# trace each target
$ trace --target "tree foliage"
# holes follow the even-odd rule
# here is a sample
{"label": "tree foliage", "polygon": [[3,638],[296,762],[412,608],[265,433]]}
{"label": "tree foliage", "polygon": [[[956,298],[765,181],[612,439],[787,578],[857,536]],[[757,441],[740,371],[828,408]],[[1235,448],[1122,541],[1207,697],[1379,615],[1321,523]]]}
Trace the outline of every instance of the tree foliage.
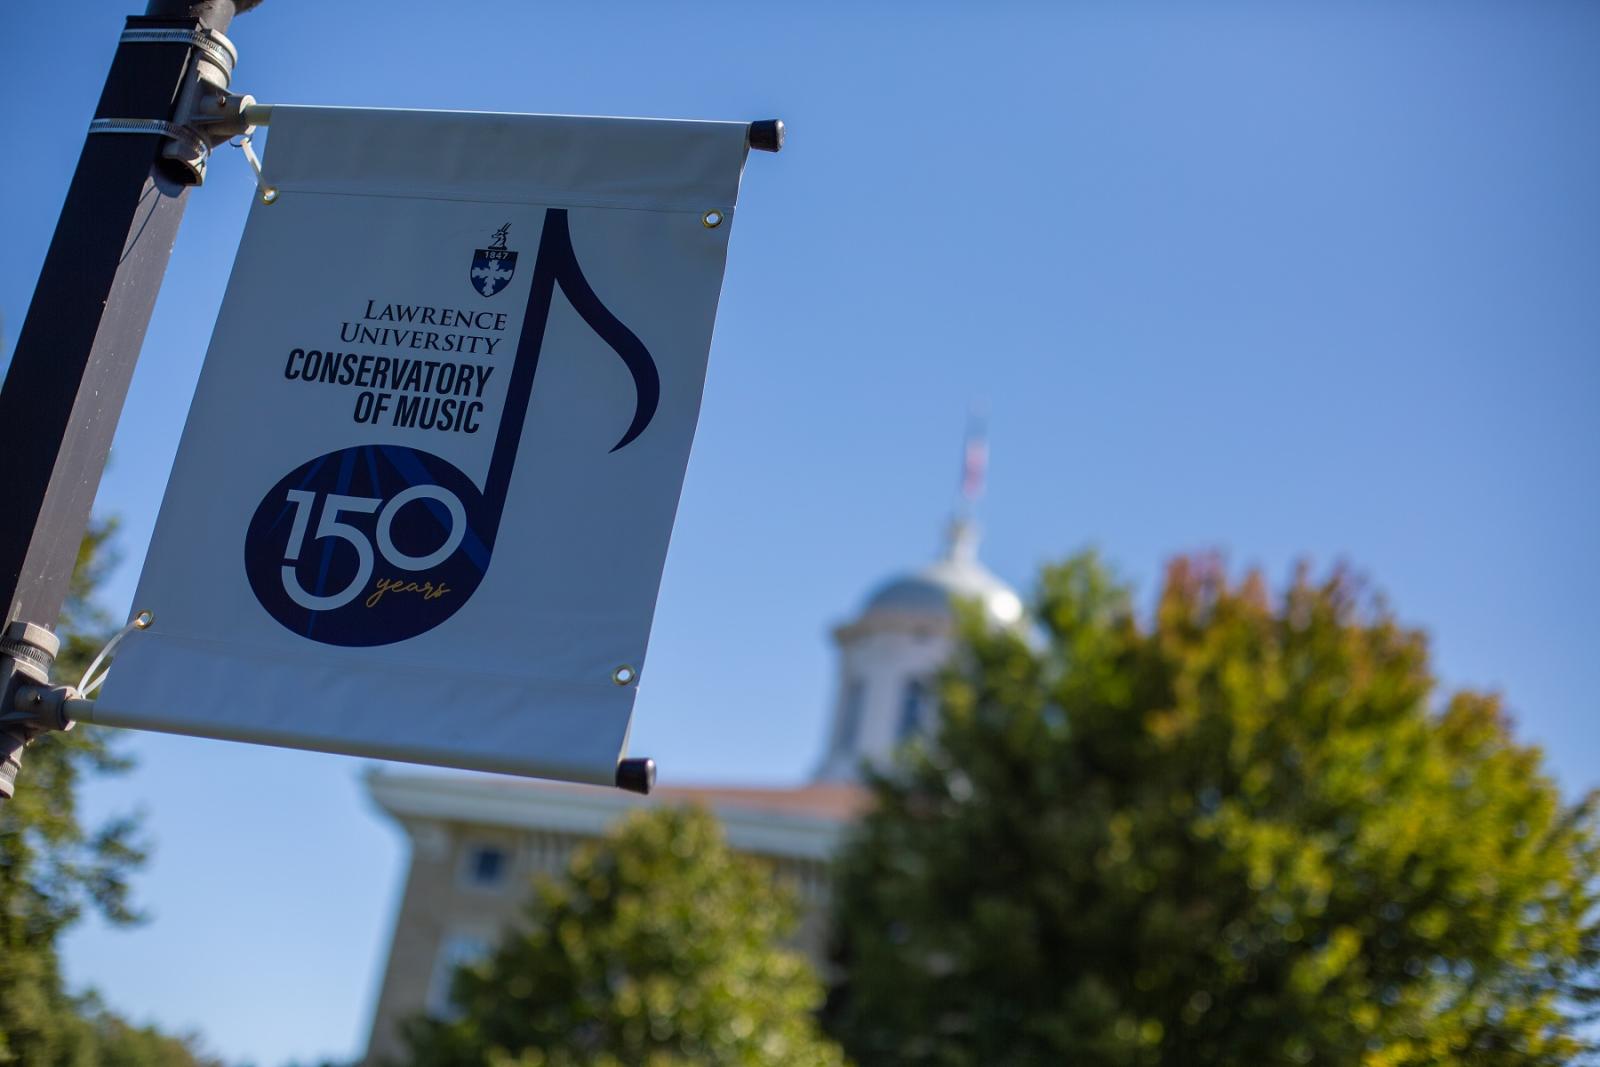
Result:
{"label": "tree foliage", "polygon": [[1090,555],[1045,571],[1037,604],[1039,636],[987,631],[969,617],[966,650],[944,680],[939,731],[875,784],[877,804],[842,861],[837,891],[839,944],[849,977],[830,1015],[849,1052],[868,1064],[1346,1064],[1364,1067],[1569,1063],[1585,1053],[1583,1006],[1595,1000],[1597,841],[1593,799],[1565,805],[1535,749],[1514,744],[1498,698],[1464,691],[1441,699],[1422,634],[1404,628],[1345,571],[1316,582],[1302,569],[1275,601],[1255,573],[1234,584],[1214,558],[1183,558],[1170,565],[1152,619],[1139,619],[1124,588]]}
{"label": "tree foliage", "polygon": [[407,1029],[413,1067],[757,1067],[829,1067],[843,1064],[838,1048],[820,1036],[812,1013],[822,1000],[821,986],[801,954],[777,945],[795,926],[796,906],[763,866],[729,851],[714,817],[699,809],[661,809],[635,814],[604,840],[579,850],[562,879],[541,881],[526,910],[525,919],[482,964],[459,971],[451,995],[459,1014],[451,1021],[417,1020]]}
{"label": "tree foliage", "polygon": [[[103,731],[82,725],[70,732],[43,734],[26,751],[15,798],[0,804],[0,1064],[24,1067],[197,1067],[208,1062],[194,1054],[192,1042],[131,1025],[105,1009],[93,996],[73,996],[64,987],[58,953],[59,936],[91,908],[113,923],[130,923],[138,917],[130,905],[128,876],[144,858],[134,818],[116,818],[94,828],[83,825],[77,804],[78,788],[85,775],[124,771],[129,763],[114,752]],[[113,562],[107,546],[115,524],[96,523],[82,542],[59,629],[64,643],[55,668],[57,678],[75,681],[107,636],[108,620],[92,603],[93,591]]]}

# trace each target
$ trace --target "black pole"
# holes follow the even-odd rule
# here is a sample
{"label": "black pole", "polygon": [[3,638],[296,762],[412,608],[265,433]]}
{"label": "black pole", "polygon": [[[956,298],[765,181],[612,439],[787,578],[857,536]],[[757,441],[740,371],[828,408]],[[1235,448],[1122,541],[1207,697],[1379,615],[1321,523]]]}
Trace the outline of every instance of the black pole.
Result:
{"label": "black pole", "polygon": [[[164,132],[88,133],[0,394],[0,437],[4,442],[5,470],[0,516],[0,602],[5,608],[0,658],[40,661],[38,641],[29,643],[27,625],[54,629],[152,310],[172,249],[192,175],[162,155],[170,139]],[[94,119],[172,121],[198,48],[178,35],[157,33],[132,41],[126,33],[114,55]],[[226,31],[237,9],[255,5],[250,0],[151,0],[144,15],[127,18],[126,31]],[[0,722],[0,799],[11,796],[22,749],[35,729]],[[15,684],[7,684],[8,671],[0,674],[0,717],[12,712]]]}

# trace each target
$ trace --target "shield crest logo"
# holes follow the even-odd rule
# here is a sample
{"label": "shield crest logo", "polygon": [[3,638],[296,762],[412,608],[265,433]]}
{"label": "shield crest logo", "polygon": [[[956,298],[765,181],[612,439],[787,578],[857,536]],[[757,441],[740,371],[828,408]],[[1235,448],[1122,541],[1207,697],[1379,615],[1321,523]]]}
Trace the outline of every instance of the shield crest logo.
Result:
{"label": "shield crest logo", "polygon": [[475,250],[469,277],[472,284],[484,297],[492,297],[508,284],[514,273],[518,254],[506,248],[510,224],[506,223],[495,232],[489,246]]}

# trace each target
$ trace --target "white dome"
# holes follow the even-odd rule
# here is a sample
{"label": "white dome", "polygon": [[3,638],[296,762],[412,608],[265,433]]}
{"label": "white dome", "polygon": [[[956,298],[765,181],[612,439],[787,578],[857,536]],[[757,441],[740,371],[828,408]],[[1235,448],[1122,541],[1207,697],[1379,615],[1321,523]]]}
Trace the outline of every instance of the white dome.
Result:
{"label": "white dome", "polygon": [[953,616],[953,602],[957,600],[977,600],[991,622],[1011,627],[1022,621],[1023,605],[1015,591],[981,564],[976,557],[976,532],[970,524],[958,521],[952,528],[949,548],[943,558],[917,571],[892,578],[877,588],[869,597],[861,615],[861,621],[884,616],[921,616],[941,621],[948,621]]}

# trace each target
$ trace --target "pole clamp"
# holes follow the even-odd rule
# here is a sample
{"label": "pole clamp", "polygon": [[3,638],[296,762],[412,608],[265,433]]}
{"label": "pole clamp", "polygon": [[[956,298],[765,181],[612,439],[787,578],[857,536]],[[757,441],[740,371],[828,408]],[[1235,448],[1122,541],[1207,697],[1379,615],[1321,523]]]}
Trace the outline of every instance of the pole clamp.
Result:
{"label": "pole clamp", "polygon": [[196,158],[200,159],[199,168],[202,177],[211,148],[206,139],[192,127],[164,120],[151,119],[99,118],[90,122],[89,133],[159,134],[177,143],[184,158]]}
{"label": "pole clamp", "polygon": [[128,28],[120,36],[120,43],[182,44],[195,48],[223,72],[225,81],[230,80],[238,59],[237,49],[225,35],[208,27],[198,26],[192,29],[162,28]]}
{"label": "pole clamp", "polygon": [[228,91],[238,51],[223,33],[199,25],[192,29],[164,28],[129,28],[121,34],[120,44],[182,44],[192,49],[171,119],[127,118],[98,118],[90,123],[89,134],[155,134],[168,138],[160,156],[169,173],[183,185],[202,185],[212,149],[236,136],[248,135],[255,128],[246,118],[246,109],[255,104],[253,97]]}
{"label": "pole clamp", "polygon": [[67,730],[74,724],[65,714],[66,693],[56,700],[49,684],[49,673],[60,647],[60,639],[46,627],[34,623],[13,622],[0,637],[0,800],[12,797],[24,749],[39,734],[49,730]]}

